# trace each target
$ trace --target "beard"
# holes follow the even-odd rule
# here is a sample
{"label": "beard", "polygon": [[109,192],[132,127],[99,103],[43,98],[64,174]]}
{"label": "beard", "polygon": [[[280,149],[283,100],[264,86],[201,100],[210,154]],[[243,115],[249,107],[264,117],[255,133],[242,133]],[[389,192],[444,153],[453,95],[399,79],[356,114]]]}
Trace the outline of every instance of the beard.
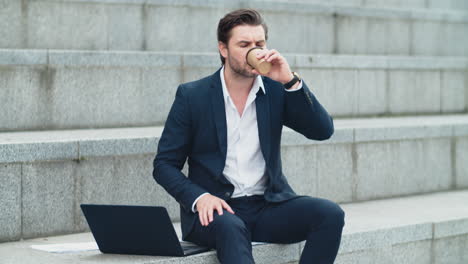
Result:
{"label": "beard", "polygon": [[235,74],[246,78],[255,78],[257,75],[251,72],[253,68],[246,63],[246,61],[242,62],[238,60],[237,60],[232,56],[231,56],[228,51],[228,57],[226,61],[227,61],[230,67]]}

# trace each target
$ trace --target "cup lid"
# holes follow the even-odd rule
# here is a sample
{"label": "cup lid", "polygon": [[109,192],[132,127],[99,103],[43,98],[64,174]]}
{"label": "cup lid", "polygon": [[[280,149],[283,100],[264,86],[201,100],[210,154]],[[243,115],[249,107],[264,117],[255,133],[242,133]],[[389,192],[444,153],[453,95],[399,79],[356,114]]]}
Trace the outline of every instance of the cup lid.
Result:
{"label": "cup lid", "polygon": [[255,47],[254,47],[248,50],[246,54],[246,60],[247,64],[253,68],[255,68],[249,63],[248,59],[248,56],[250,52],[256,49],[258,49],[262,50],[264,48],[257,46]]}

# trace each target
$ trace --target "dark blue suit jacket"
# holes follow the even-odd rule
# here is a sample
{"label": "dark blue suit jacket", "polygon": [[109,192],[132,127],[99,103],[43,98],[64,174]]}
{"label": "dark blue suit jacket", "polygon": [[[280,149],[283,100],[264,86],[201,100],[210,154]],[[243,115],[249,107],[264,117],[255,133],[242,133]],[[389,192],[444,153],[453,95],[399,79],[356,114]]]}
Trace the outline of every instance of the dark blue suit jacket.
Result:
{"label": "dark blue suit jacket", "polygon": [[[228,201],[233,193],[234,187],[222,174],[225,165],[227,149],[227,130],[225,108],[219,69],[216,73],[200,80],[180,85],[177,90],[176,97],[169,114],[158,147],[158,151],[154,161],[154,168],[153,175],[156,181],[164,187],[166,191],[178,201],[181,206],[181,219],[183,239],[189,234],[198,216],[191,211],[191,207],[195,199],[203,193],[207,192]],[[266,201],[276,202],[288,200],[297,196],[289,185],[282,171],[280,151],[281,134],[283,125],[289,127],[310,139],[321,140],[328,139],[334,132],[333,119],[320,104],[303,81],[303,89],[293,92],[286,92],[282,84],[262,76],[266,94],[260,89],[255,100],[260,143],[262,153],[265,159],[268,181],[265,196]],[[181,171],[188,157],[188,178]]]}

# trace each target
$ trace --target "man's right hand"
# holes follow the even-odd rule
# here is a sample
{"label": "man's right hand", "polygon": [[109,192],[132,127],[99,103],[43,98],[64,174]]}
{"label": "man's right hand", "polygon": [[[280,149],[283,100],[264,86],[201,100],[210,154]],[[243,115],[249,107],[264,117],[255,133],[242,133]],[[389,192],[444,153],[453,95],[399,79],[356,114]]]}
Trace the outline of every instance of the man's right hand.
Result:
{"label": "man's right hand", "polygon": [[226,210],[234,215],[234,212],[228,204],[223,200],[217,197],[210,194],[206,194],[199,199],[196,204],[196,208],[199,214],[199,219],[202,226],[206,226],[213,221],[213,214],[215,210],[218,212],[218,216],[223,214],[223,209],[227,209]]}

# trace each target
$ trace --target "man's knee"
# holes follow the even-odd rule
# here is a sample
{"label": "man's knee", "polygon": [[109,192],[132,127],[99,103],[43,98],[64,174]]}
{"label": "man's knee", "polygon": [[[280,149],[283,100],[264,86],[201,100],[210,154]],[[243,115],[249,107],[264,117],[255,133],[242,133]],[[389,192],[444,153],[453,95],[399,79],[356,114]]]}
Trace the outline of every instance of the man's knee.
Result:
{"label": "man's knee", "polygon": [[324,210],[324,219],[327,223],[328,224],[332,224],[336,225],[341,226],[341,227],[345,225],[345,213],[344,211],[338,204],[328,200],[325,200],[326,206],[325,205],[326,210]]}
{"label": "man's knee", "polygon": [[[320,198],[312,198],[313,200],[308,200],[307,205],[307,210],[305,211],[311,213],[304,215],[309,215],[309,219],[322,219],[321,222],[327,225],[344,226],[345,213],[343,209],[336,203],[332,201],[326,199]],[[317,222],[311,220],[311,222]]]}
{"label": "man's knee", "polygon": [[230,234],[240,234],[238,233],[246,234],[248,230],[246,226],[242,220],[238,217],[226,211],[224,211],[222,215],[218,215],[216,211],[214,214],[213,222],[209,224],[211,225],[212,224],[215,229],[217,233]]}

